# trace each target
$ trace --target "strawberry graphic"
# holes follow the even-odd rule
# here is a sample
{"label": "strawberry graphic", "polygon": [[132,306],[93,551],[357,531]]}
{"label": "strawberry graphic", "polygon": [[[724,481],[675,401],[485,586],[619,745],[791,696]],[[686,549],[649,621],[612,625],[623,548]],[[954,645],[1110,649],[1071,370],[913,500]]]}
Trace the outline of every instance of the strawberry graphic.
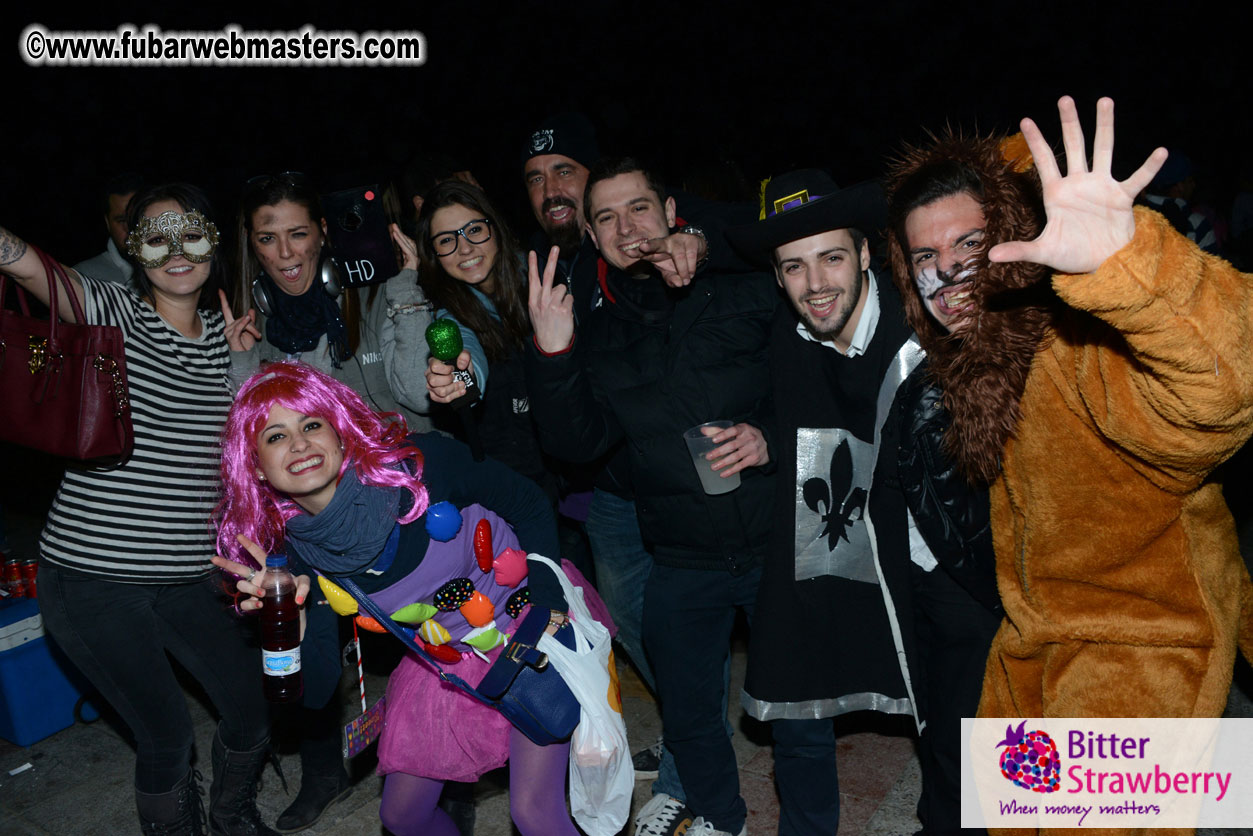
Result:
{"label": "strawberry graphic", "polygon": [[1060,769],[1060,760],[1056,744],[1046,732],[1039,730],[1025,732],[1026,720],[1015,729],[1011,725],[1007,726],[1005,739],[996,745],[1005,747],[1000,754],[1000,767],[1004,777],[1019,786],[1034,792],[1045,793],[1055,792],[1059,789]]}

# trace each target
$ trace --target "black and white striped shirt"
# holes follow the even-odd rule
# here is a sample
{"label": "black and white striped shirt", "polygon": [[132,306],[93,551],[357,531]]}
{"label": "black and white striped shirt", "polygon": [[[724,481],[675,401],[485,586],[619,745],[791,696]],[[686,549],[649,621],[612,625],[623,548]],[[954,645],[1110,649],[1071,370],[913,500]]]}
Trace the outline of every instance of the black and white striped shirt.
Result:
{"label": "black and white striped shirt", "polygon": [[83,277],[84,309],[88,323],[119,325],[125,337],[127,373],[134,430],[134,452],[127,463],[115,469],[69,469],[59,489],[40,540],[43,558],[53,564],[119,581],[139,583],[185,582],[203,578],[209,573],[215,544],[209,516],[218,498],[220,437],[232,399],[225,380],[231,362],[220,313],[201,313],[203,329],[199,340],[182,336],[144,302],[123,287]]}

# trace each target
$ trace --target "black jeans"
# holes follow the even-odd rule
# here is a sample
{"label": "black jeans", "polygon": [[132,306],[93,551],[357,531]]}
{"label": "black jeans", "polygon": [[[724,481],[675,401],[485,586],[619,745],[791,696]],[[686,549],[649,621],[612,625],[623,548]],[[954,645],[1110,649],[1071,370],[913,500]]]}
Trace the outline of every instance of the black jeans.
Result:
{"label": "black jeans", "polygon": [[830,836],[837,833],[840,807],[834,718],[798,720],[780,719],[771,722],[774,745],[774,763],[776,783],[780,801],[779,836]]}
{"label": "black jeans", "polygon": [[221,716],[219,731],[228,750],[249,750],[266,740],[269,728],[269,710],[261,692],[262,674],[259,646],[247,636],[255,627],[250,619],[236,617],[210,580],[185,584],[137,584],[114,582],[68,572],[43,562],[39,577],[40,607],[48,633],[128,725],[137,742],[136,789],[149,794],[169,791],[188,771],[194,735],[185,695],[175,676],[167,652],[202,684]]}
{"label": "black jeans", "polygon": [[689,809],[721,829],[737,834],[745,823],[747,807],[739,791],[736,757],[727,733],[724,675],[737,608],[743,608],[751,621],[761,569],[738,576],[719,570],[681,569],[654,564],[644,591],[643,638],[655,676],[662,714],[664,738],[674,757]]}
{"label": "black jeans", "polygon": [[919,665],[916,671],[911,668],[916,696],[926,727],[919,740],[922,787],[917,813],[927,835],[960,833],[960,718],[976,716],[989,648],[1002,619],[980,604],[939,566],[927,573],[911,563],[910,570]]}

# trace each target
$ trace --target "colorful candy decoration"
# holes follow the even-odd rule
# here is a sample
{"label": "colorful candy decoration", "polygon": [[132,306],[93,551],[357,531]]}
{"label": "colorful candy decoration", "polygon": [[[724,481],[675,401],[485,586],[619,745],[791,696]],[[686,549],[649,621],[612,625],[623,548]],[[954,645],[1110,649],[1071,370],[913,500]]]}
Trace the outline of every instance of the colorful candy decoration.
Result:
{"label": "colorful candy decoration", "polygon": [[512,594],[505,604],[505,611],[508,616],[516,620],[524,608],[530,604],[530,593],[529,588],[523,588]]}
{"label": "colorful candy decoration", "polygon": [[447,643],[442,645],[428,645],[425,650],[439,662],[446,664],[455,664],[461,661],[461,653]]}
{"label": "colorful candy decoration", "polygon": [[492,531],[490,521],[484,518],[477,523],[473,537],[473,550],[480,570],[485,573],[491,571],[493,566],[492,543]]}
{"label": "colorful candy decoration", "polygon": [[427,644],[432,645],[440,645],[447,644],[451,639],[450,635],[446,629],[436,621],[432,619],[423,622],[418,629],[418,633]]}
{"label": "colorful candy decoration", "polygon": [[517,549],[509,548],[502,551],[494,560],[495,576],[497,584],[507,587],[516,587],[527,575],[527,569],[526,553]]}
{"label": "colorful candy decoration", "polygon": [[469,578],[456,578],[445,583],[434,595],[434,604],[440,611],[449,612],[457,610],[469,600],[476,590],[473,583]]}
{"label": "colorful candy decoration", "polygon": [[318,584],[333,611],[339,615],[355,615],[358,611],[358,604],[347,592],[324,576],[318,576]]}
{"label": "colorful candy decoration", "polygon": [[488,624],[474,629],[462,639],[462,642],[483,652],[487,652],[506,642],[506,636],[498,631],[494,621]]}
{"label": "colorful candy decoration", "polygon": [[438,611],[434,606],[421,602],[417,602],[401,608],[391,615],[393,620],[404,624],[416,624],[425,621],[435,615]]}
{"label": "colorful candy decoration", "polygon": [[489,598],[481,592],[475,590],[468,600],[459,609],[470,625],[477,628],[482,627],[492,622],[495,614],[494,606]]}
{"label": "colorful candy decoration", "polygon": [[385,633],[388,631],[373,618],[367,615],[356,615],[355,622],[363,629],[377,633]]}
{"label": "colorful candy decoration", "polygon": [[460,510],[451,502],[443,501],[430,506],[426,513],[426,529],[430,537],[434,540],[445,542],[455,537],[462,527],[463,522]]}

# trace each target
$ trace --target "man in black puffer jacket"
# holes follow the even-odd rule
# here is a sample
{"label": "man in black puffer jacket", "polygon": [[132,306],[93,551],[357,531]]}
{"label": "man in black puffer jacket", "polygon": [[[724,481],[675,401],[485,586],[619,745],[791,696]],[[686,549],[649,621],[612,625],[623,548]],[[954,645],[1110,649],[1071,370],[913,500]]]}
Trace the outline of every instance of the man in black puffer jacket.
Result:
{"label": "man in black puffer jacket", "polygon": [[[570,297],[549,267],[542,278],[532,261],[530,307],[536,337],[528,358],[528,377],[533,409],[545,448],[558,457],[585,462],[626,439],[641,531],[656,561],[645,590],[644,643],[654,668],[661,703],[665,741],[673,753],[696,829],[711,822],[715,833],[740,834],[747,810],[739,793],[735,757],[724,727],[723,672],[737,607],[751,611],[770,534],[773,479],[767,446],[770,384],[767,361],[770,321],[779,300],[773,282],[764,273],[697,275],[694,281],[673,288],[661,277],[688,274],[696,267],[692,236],[675,231],[674,204],[655,179],[634,160],[602,161],[590,173],[583,206],[604,263],[599,278],[605,301],[574,336]],[[734,424],[711,437],[717,446],[710,455],[720,473],[742,479],[738,489],[714,496],[705,493],[683,438],[685,430],[718,419]]]}

